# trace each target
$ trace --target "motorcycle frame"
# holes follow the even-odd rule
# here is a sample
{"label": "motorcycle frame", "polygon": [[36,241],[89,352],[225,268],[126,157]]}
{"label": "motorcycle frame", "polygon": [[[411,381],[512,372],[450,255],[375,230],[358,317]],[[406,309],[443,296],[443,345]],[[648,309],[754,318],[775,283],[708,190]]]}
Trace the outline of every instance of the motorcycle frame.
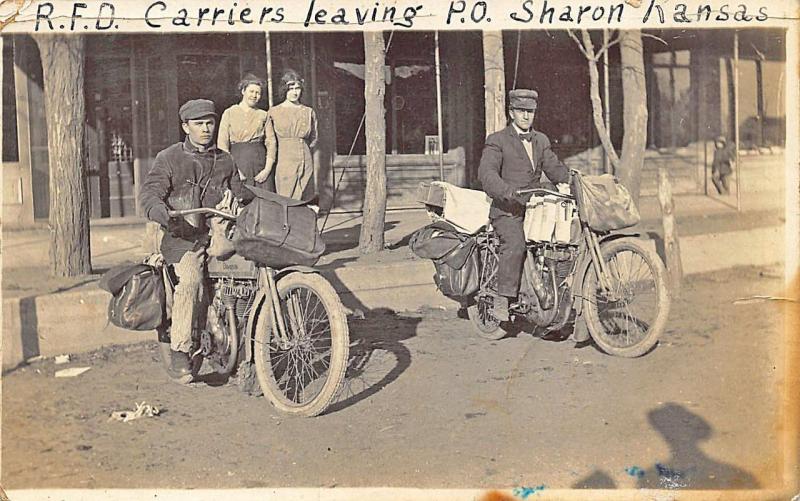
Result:
{"label": "motorcycle frame", "polygon": [[604,243],[623,238],[647,238],[639,232],[615,232],[602,235],[598,235],[582,223],[584,235],[581,245],[586,247],[582,250],[579,250],[578,265],[576,271],[575,280],[572,287],[573,305],[577,316],[581,316],[583,302],[589,300],[582,295],[584,281],[590,268],[601,269],[600,276],[601,285],[605,290],[610,292],[611,290],[606,273],[606,267],[602,258],[601,247]]}
{"label": "motorcycle frame", "polygon": [[[270,315],[270,324],[277,327],[279,337],[282,343],[288,342],[288,333],[284,320],[282,308],[277,290],[277,283],[280,278],[292,272],[307,273],[320,273],[316,269],[301,265],[296,265],[275,270],[267,266],[258,266],[258,292],[253,304],[259,306],[251,311],[247,321],[247,331],[249,340],[246,344],[245,356],[247,361],[253,361],[253,351],[252,344],[255,340],[258,315],[266,314]],[[268,307],[268,311],[263,310]]]}
{"label": "motorcycle frame", "polygon": [[[581,316],[584,301],[588,300],[583,295],[583,287],[588,271],[592,268],[597,272],[600,279],[601,286],[608,293],[613,292],[607,274],[605,263],[602,258],[601,247],[604,243],[623,238],[648,238],[637,232],[615,232],[603,234],[599,234],[591,230],[586,224],[581,221],[581,239],[578,245],[578,254],[572,275],[572,281],[570,285],[570,293],[572,297],[572,307],[577,317]],[[497,234],[492,230],[487,230],[477,236],[480,253],[486,247],[486,251],[496,254],[496,250],[491,248],[493,235]],[[530,248],[530,243],[526,241],[526,262],[533,258]],[[491,293],[487,290],[479,290],[477,295]],[[481,277],[485,273],[483,259],[481,265]],[[523,275],[526,270],[523,266]]]}

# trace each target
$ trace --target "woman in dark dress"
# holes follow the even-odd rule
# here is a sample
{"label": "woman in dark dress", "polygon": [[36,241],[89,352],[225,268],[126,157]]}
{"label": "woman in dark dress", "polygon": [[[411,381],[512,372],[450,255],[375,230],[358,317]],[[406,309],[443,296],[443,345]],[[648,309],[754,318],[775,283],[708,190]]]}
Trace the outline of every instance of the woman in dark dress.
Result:
{"label": "woman in dark dress", "polygon": [[231,154],[246,184],[252,185],[275,192],[275,177],[273,172],[269,173],[262,182],[256,182],[254,178],[261,172],[272,167],[266,165],[266,155],[265,128],[268,116],[267,112],[257,107],[263,93],[264,81],[251,74],[246,74],[237,86],[241,97],[241,101],[225,110],[221,117],[217,144],[219,148]]}

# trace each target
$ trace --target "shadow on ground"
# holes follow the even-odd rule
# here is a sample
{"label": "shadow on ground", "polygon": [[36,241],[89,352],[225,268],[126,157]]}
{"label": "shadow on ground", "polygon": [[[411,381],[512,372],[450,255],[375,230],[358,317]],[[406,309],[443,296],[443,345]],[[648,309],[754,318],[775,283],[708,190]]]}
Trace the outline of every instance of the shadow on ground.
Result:
{"label": "shadow on ground", "polygon": [[[626,473],[637,479],[637,488],[658,489],[757,489],[761,485],[751,473],[734,465],[719,461],[707,456],[700,447],[701,442],[709,439],[713,433],[713,427],[701,416],[676,403],[666,403],[648,412],[648,417],[651,427],[661,435],[670,448],[670,458],[663,462],[657,462],[646,470],[634,465],[626,468]],[[609,474],[602,470],[597,470],[572,485],[575,489],[616,489],[617,485]]]}

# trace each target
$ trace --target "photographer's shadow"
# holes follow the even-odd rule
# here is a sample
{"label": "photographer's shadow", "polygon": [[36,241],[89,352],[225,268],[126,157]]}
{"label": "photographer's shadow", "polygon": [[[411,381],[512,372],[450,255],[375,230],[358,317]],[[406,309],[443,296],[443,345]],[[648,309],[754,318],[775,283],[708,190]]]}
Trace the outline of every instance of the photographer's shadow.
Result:
{"label": "photographer's shadow", "polygon": [[656,463],[653,468],[646,471],[639,477],[638,488],[675,489],[755,489],[760,487],[759,483],[753,475],[745,470],[734,465],[715,460],[706,455],[700,447],[700,442],[707,440],[712,436],[713,428],[704,418],[681,405],[673,403],[667,403],[648,412],[648,419],[652,427],[661,434],[669,446],[672,456],[664,463]]}

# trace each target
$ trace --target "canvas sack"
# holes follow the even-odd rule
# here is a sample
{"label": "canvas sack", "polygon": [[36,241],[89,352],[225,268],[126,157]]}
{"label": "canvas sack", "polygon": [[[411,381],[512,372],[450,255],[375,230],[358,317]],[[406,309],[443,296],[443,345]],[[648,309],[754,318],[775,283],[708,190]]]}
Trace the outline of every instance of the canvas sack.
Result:
{"label": "canvas sack", "polygon": [[627,189],[611,174],[596,175],[576,175],[578,188],[576,196],[581,217],[591,229],[602,232],[621,229],[636,225],[640,222],[640,215]]}

